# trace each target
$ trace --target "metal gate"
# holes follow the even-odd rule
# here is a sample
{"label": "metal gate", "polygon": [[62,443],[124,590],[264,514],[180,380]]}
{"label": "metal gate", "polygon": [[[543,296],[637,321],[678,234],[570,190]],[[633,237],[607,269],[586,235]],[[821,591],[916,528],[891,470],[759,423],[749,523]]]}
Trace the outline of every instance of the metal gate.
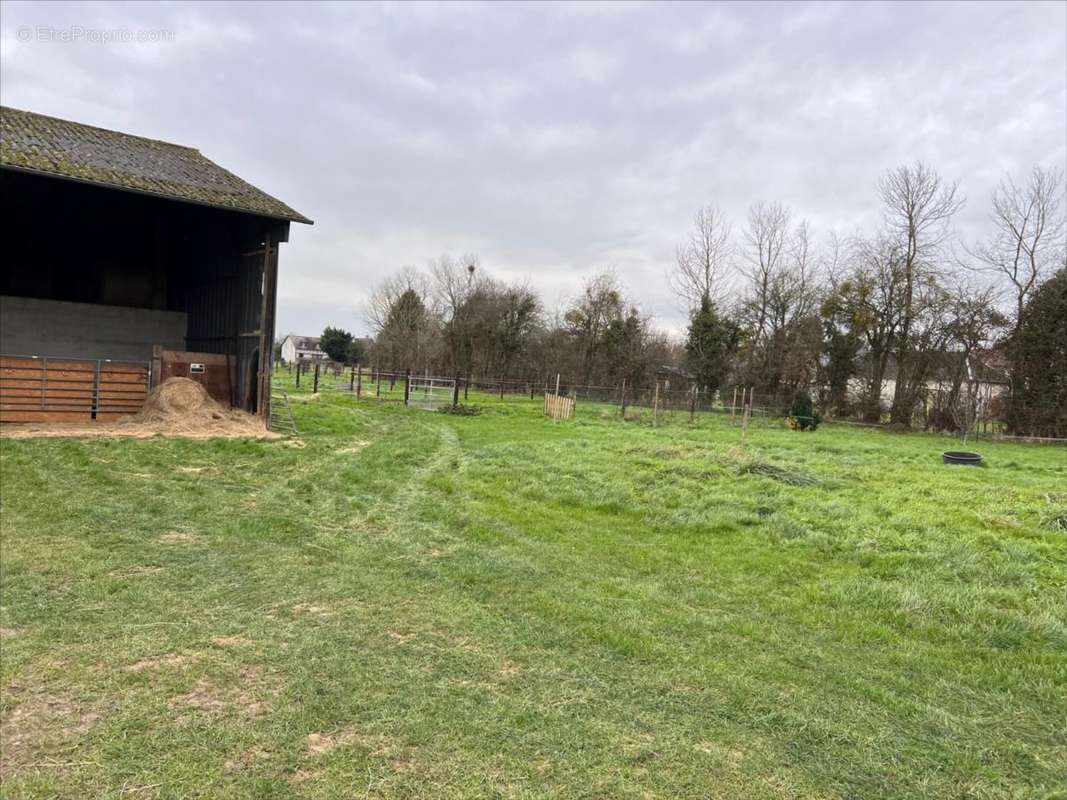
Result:
{"label": "metal gate", "polygon": [[137,412],[142,406],[150,388],[150,362],[134,362],[105,359],[75,359],[29,356],[0,356],[0,422],[72,422],[109,421]]}

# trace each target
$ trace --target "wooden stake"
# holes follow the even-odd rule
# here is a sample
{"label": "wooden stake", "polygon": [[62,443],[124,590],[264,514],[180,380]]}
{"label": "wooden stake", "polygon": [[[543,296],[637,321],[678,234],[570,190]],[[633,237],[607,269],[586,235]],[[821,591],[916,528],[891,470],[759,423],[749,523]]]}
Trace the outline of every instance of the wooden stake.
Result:
{"label": "wooden stake", "polygon": [[731,425],[735,424],[736,411],[737,401],[737,388],[735,384],[733,394],[733,398],[731,408]]}
{"label": "wooden stake", "polygon": [[557,373],[556,381],[555,386],[555,393],[558,397],[559,394],[560,384],[560,373]]}
{"label": "wooden stake", "polygon": [[657,379],[655,387],[654,400],[654,405],[653,409],[654,413],[653,420],[653,424],[654,428],[657,424],[658,416],[659,387],[659,382]]}

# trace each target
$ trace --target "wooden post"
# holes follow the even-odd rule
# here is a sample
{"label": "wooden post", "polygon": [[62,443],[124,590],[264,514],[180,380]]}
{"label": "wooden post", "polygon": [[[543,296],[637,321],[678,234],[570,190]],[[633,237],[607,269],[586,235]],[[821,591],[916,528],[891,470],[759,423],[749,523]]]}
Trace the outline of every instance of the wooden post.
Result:
{"label": "wooden post", "polygon": [[504,398],[504,383],[503,379],[501,379],[500,386],[499,397],[502,402]]}
{"label": "wooden post", "polygon": [[361,396],[362,382],[362,368],[360,364],[357,364],[356,367],[356,388],[355,390],[357,399]]}
{"label": "wooden post", "polygon": [[737,403],[737,386],[735,385],[733,393],[733,398],[731,408],[731,425],[735,424],[736,409]]}
{"label": "wooden post", "polygon": [[354,392],[355,388],[355,366],[353,365],[350,369],[350,392]]}
{"label": "wooden post", "polygon": [[454,379],[454,383],[452,401],[452,406],[456,408],[459,404],[459,393],[460,379],[458,374],[456,374]]}
{"label": "wooden post", "polygon": [[555,386],[555,393],[558,397],[559,394],[560,386],[560,373],[557,373],[556,381]]}
{"label": "wooden post", "polygon": [[162,355],[162,345],[153,345],[152,350],[152,359],[148,389],[150,390],[161,383]]}
{"label": "wooden post", "polygon": [[470,377],[470,373],[468,372],[466,377],[464,380],[464,402],[467,402],[469,394]]}
{"label": "wooden post", "polygon": [[741,404],[740,409],[742,413],[742,423],[744,420],[745,411],[746,407],[746,393],[747,391],[746,387],[742,387],[741,400]]}
{"label": "wooden post", "polygon": [[657,379],[655,387],[654,399],[653,414],[653,424],[654,428],[657,424],[658,416],[659,386],[659,382]]}
{"label": "wooden post", "polygon": [[296,365],[296,387],[300,387],[301,363],[298,361]]}
{"label": "wooden post", "polygon": [[697,388],[695,384],[690,388],[690,422],[693,423],[695,415],[696,400]]}
{"label": "wooden post", "polygon": [[404,385],[404,404],[406,407],[409,403],[410,393],[410,369],[405,370]]}
{"label": "wooden post", "polygon": [[528,382],[527,385],[527,389],[530,396],[530,400],[534,400],[534,388],[532,384]]}
{"label": "wooden post", "polygon": [[620,401],[621,409],[621,416],[625,418],[626,404],[626,381],[625,376],[622,380]]}
{"label": "wooden post", "polygon": [[320,363],[317,359],[314,366],[313,387],[313,393],[318,393],[318,386],[320,374]]}

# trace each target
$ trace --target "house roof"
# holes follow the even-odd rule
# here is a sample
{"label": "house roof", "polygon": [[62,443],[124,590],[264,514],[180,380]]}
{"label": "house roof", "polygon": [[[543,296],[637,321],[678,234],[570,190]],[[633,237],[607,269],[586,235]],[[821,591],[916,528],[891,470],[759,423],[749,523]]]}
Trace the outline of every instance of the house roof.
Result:
{"label": "house roof", "polygon": [[320,349],[320,337],[315,337],[305,336],[289,335],[286,339],[293,339],[294,347],[298,350],[307,350],[312,351]]}
{"label": "house roof", "polygon": [[0,166],[7,168],[268,217],[310,224],[311,220],[206,158],[196,149],[6,107],[0,107]]}

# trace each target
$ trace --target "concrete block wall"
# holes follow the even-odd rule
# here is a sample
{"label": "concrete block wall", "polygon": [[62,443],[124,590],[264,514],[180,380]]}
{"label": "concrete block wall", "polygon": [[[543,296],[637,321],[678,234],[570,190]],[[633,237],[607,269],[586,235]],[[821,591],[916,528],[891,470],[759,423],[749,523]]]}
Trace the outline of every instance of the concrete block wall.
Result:
{"label": "concrete block wall", "polygon": [[66,302],[7,296],[0,296],[0,354],[79,358],[147,361],[151,359],[153,345],[158,344],[170,350],[184,350],[188,316],[181,312]]}

